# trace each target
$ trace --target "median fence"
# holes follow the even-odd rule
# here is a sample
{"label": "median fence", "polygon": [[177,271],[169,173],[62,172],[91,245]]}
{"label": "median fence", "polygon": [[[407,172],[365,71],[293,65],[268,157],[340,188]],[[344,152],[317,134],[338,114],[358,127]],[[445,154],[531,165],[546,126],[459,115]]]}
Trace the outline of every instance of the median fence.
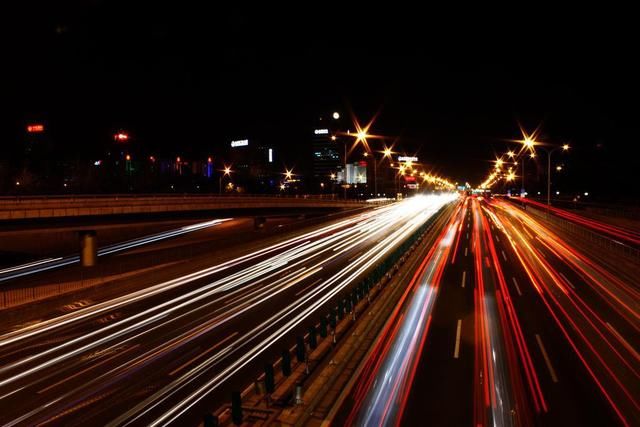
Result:
{"label": "median fence", "polygon": [[563,219],[539,209],[527,205],[527,212],[541,219],[553,224],[566,231],[574,235],[579,236],[599,246],[611,251],[630,257],[633,259],[640,260],[640,250],[613,239],[594,232],[580,225],[567,220]]}
{"label": "median fence", "polygon": [[[307,326],[302,328],[295,339],[295,345],[282,349],[281,356],[273,362],[269,361],[265,363],[263,372],[255,381],[243,391],[232,391],[231,396],[231,405],[226,405],[214,413],[205,414],[203,421],[205,427],[233,424],[240,425],[246,421],[253,421],[269,424],[280,411],[270,407],[303,404],[301,400],[303,383],[309,378],[313,371],[333,349],[341,337],[346,334],[360,313],[364,312],[366,308],[399,269],[420,241],[434,225],[448,205],[443,207],[367,273],[365,277],[343,292],[316,321],[309,319]],[[244,414],[249,414],[250,420]]]}

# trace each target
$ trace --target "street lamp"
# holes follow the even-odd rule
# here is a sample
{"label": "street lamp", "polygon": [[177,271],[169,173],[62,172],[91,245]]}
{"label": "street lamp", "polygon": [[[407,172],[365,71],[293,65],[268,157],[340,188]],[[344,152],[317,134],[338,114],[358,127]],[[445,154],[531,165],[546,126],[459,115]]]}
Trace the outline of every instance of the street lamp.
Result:
{"label": "street lamp", "polygon": [[233,171],[231,170],[230,166],[225,165],[223,170],[219,177],[219,193],[221,196],[222,192],[222,181],[224,176],[230,176]]}
{"label": "street lamp", "polygon": [[293,176],[293,172],[291,171],[294,169],[289,170],[285,168],[285,172],[284,174],[287,180],[291,180]]}
{"label": "street lamp", "polygon": [[[562,150],[563,152],[568,151],[570,147],[569,144],[562,144],[564,145],[554,147],[550,149],[543,147],[539,147],[546,152],[547,156],[547,206],[550,207],[550,196],[551,190],[550,186],[551,164],[551,154],[558,150]],[[556,170],[560,170],[563,168],[560,166],[558,167],[561,168]]]}

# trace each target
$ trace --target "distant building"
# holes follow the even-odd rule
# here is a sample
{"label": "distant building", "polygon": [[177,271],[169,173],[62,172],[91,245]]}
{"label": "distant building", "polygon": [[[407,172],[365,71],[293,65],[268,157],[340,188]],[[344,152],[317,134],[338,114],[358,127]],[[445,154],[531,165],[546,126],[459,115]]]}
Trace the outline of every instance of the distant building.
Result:
{"label": "distant building", "polygon": [[228,158],[233,171],[231,179],[239,185],[244,186],[253,191],[264,190],[278,185],[278,171],[276,167],[276,153],[274,147],[253,139],[243,138],[230,141],[229,145]]}
{"label": "distant building", "polygon": [[367,163],[364,161],[358,161],[360,162],[348,163],[346,166],[346,178],[344,175],[342,168],[338,171],[337,176],[337,182],[345,182],[348,184],[367,184]]}
{"label": "distant building", "polygon": [[318,127],[313,130],[312,145],[312,162],[314,178],[320,180],[325,179],[338,170],[342,162],[336,142],[331,139],[332,135],[332,131],[328,128],[324,127]]}

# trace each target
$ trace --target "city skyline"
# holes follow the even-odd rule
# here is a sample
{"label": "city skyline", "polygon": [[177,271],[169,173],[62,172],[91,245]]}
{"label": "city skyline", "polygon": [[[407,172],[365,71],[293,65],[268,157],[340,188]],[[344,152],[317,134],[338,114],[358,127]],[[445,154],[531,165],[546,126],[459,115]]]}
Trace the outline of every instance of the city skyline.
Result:
{"label": "city skyline", "polygon": [[[153,9],[97,2],[78,7],[43,8],[19,15],[8,29],[18,42],[9,47],[5,98],[13,107],[1,120],[0,128],[9,147],[24,143],[24,129],[30,122],[45,122],[58,151],[87,156],[83,153],[108,142],[111,134],[125,128],[146,151],[188,156],[222,146],[232,139],[250,135],[283,148],[295,160],[308,156],[308,130],[320,114],[336,110],[365,119],[380,113],[374,130],[396,140],[408,152],[418,152],[443,174],[458,181],[481,182],[493,155],[508,149],[509,140],[519,137],[519,125],[531,130],[542,125],[544,140],[573,143],[575,164],[565,180],[569,186],[584,182],[597,196],[609,191],[626,200],[635,187],[628,188],[638,156],[631,108],[637,89],[633,63],[623,54],[627,39],[617,32],[601,39],[586,33],[587,28],[574,22],[565,26],[560,18],[551,21],[545,34],[515,36],[511,43],[496,40],[498,29],[477,33],[475,26],[434,38],[448,27],[444,22],[421,34],[374,10],[361,13],[362,20],[375,28],[377,23],[388,26],[390,35],[374,32],[365,34],[322,10],[297,23],[273,13],[262,15],[260,10],[241,11],[235,8],[215,10],[173,10],[160,7]],[[598,167],[611,184],[603,185],[587,166],[605,158]],[[301,162],[295,166],[304,171],[312,165]],[[514,30],[517,25],[507,22],[504,31]],[[294,31],[300,38],[287,38]]]}

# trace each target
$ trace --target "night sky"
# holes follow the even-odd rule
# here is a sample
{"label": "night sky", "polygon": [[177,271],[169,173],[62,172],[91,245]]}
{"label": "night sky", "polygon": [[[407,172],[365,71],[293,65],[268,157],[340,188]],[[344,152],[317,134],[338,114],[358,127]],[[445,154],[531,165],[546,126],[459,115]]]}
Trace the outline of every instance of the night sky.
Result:
{"label": "night sky", "polygon": [[155,2],[85,2],[28,3],[2,17],[3,60],[1,85],[4,110],[0,130],[3,144],[19,144],[26,121],[45,120],[60,151],[89,150],[120,128],[129,129],[138,144],[169,152],[198,152],[228,144],[231,137],[258,137],[283,147],[293,159],[309,150],[309,131],[317,115],[335,110],[346,113],[349,108],[364,122],[379,110],[379,119],[370,131],[399,139],[398,147],[418,154],[429,165],[449,177],[477,185],[487,174],[495,154],[506,151],[509,139],[520,138],[518,123],[531,130],[542,123],[542,139],[555,143],[569,142],[575,149],[567,160],[571,173],[564,182],[568,187],[638,201],[636,186],[640,152],[638,148],[638,52],[631,12],[594,10],[564,11],[551,10],[499,11],[437,11],[430,8],[355,10],[318,1],[298,10],[271,6],[205,7],[199,2],[177,2],[163,7]]}

